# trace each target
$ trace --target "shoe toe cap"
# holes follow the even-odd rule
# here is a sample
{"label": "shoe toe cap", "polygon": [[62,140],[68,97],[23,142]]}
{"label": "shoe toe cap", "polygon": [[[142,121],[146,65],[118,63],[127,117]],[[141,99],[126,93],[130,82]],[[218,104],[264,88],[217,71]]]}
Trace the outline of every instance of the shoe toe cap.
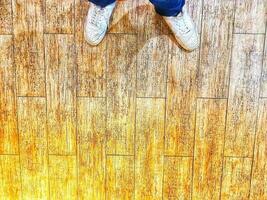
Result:
{"label": "shoe toe cap", "polygon": [[185,46],[184,44],[186,50],[191,51],[192,51],[198,48],[199,46],[200,41],[199,38],[198,33],[194,33],[186,43]]}
{"label": "shoe toe cap", "polygon": [[94,45],[98,45],[102,40],[105,34],[105,31],[99,30],[94,27],[87,26],[84,31],[84,35],[85,39],[89,44]]}

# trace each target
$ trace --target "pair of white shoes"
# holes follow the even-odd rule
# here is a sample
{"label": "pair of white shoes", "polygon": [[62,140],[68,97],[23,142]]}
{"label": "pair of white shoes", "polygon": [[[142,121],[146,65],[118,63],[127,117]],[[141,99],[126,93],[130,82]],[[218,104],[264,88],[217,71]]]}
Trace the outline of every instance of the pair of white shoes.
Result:
{"label": "pair of white shoes", "polygon": [[[98,45],[102,40],[107,32],[110,19],[116,4],[115,2],[103,8],[92,3],[91,3],[86,19],[84,32],[86,41],[92,45]],[[186,6],[184,6],[181,13],[176,16],[170,17],[163,17],[169,26],[175,36],[178,43],[186,50],[191,51],[199,47],[199,39],[198,34],[195,27],[192,18],[188,14]]]}

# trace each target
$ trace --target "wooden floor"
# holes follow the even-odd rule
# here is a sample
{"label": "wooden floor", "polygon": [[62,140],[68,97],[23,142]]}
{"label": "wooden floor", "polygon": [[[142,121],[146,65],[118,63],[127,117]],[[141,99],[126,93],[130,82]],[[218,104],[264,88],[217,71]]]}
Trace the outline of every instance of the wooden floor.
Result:
{"label": "wooden floor", "polygon": [[30,199],[53,199],[57,200],[80,199],[100,200],[105,199],[120,200],[132,199],[141,200],[149,199],[196,200],[267,200],[267,73],[266,0],[188,0],[189,10],[197,25],[201,38],[201,46],[199,50],[189,53],[180,49],[162,18],[156,14],[148,0],[122,0],[118,2],[108,35],[98,47],[90,47],[85,41],[83,35],[83,25],[88,6],[87,0],[0,0],[0,200]]}

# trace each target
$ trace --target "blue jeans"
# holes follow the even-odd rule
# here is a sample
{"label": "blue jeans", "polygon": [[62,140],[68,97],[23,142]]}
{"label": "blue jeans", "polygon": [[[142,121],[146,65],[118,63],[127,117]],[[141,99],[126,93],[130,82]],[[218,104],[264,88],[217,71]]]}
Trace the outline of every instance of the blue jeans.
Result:
{"label": "blue jeans", "polygon": [[[150,1],[154,6],[157,13],[163,16],[174,16],[178,15],[181,11],[185,3],[185,0],[150,0]],[[115,2],[117,0],[88,0],[91,2],[99,6],[104,7],[110,4]]]}

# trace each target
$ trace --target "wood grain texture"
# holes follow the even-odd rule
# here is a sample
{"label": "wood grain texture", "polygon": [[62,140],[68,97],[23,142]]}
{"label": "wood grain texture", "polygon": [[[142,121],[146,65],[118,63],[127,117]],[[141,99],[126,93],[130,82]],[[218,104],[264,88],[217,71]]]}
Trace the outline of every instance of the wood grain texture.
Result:
{"label": "wood grain texture", "polygon": [[239,200],[248,199],[249,197],[250,176],[252,160],[251,158],[225,158],[224,161],[224,165],[222,181],[221,195],[221,199],[224,200]]}
{"label": "wood grain texture", "polygon": [[137,97],[166,97],[166,73],[167,69],[168,51],[168,46],[169,40],[168,36],[160,36],[154,37],[149,39],[142,44],[138,45],[137,66]]}
{"label": "wood grain texture", "polygon": [[189,15],[191,16],[193,20],[195,25],[196,25],[196,28],[199,33],[201,32],[202,12],[203,5],[203,1],[188,0],[184,1],[186,2],[186,7],[187,5]]}
{"label": "wood grain texture", "polygon": [[165,97],[166,93],[166,74],[168,55],[168,47],[169,39],[168,35],[169,31],[168,27],[159,15],[155,13],[153,6],[146,0],[139,0],[139,7],[137,11],[138,17],[138,44],[137,67],[137,97]]}
{"label": "wood grain texture", "polygon": [[109,200],[114,200],[112,199],[121,200],[126,200],[135,199],[134,196],[134,157],[132,156],[107,156],[107,164],[106,171],[107,175],[106,180],[106,199]]}
{"label": "wood grain texture", "polygon": [[166,117],[165,149],[165,154],[169,155],[184,156],[192,156],[193,154],[194,137],[195,119],[195,110],[197,90],[197,77],[198,51],[195,51],[191,53],[186,52],[180,49],[174,42],[170,42],[169,46],[168,71],[167,94]]}
{"label": "wood grain texture", "polygon": [[0,154],[11,154],[18,153],[18,139],[17,124],[16,115],[17,111],[16,102],[17,104],[16,98],[16,94],[15,71],[15,67],[13,64],[13,47],[12,36],[0,36],[0,95]]}
{"label": "wood grain texture", "polygon": [[107,152],[110,154],[122,154],[133,155],[134,151],[134,136],[135,126],[134,122],[135,116],[135,108],[136,86],[136,35],[108,35],[108,47],[117,46],[122,48],[110,49],[107,52],[108,57],[107,68],[107,75],[108,73],[107,82]]}
{"label": "wood grain texture", "polygon": [[46,0],[45,3],[46,8],[45,9],[45,32],[48,33],[73,33],[74,23],[74,0]]}
{"label": "wood grain texture", "polygon": [[105,74],[106,70],[106,39],[103,40],[98,46],[94,47],[90,46],[85,40],[84,35],[84,21],[87,14],[88,6],[88,1],[81,0],[77,0],[75,3],[75,40],[77,60],[77,67],[78,73],[77,71],[78,87],[78,96],[95,97],[105,97],[106,93],[106,78]]}
{"label": "wood grain texture", "polygon": [[0,34],[12,34],[12,4],[11,6],[12,1],[10,0],[1,0],[0,5]]}
{"label": "wood grain texture", "polygon": [[50,196],[49,196],[51,200],[56,200],[60,199],[73,200],[77,199],[77,183],[76,156],[51,156],[50,154],[49,159],[49,188]]}
{"label": "wood grain texture", "polygon": [[267,14],[267,4],[266,0],[250,0],[252,1],[237,0],[236,3],[236,10],[235,19],[234,26],[235,24],[234,31],[236,33],[265,33],[266,20]]}
{"label": "wood grain texture", "polygon": [[45,199],[49,196],[48,175],[48,161],[47,138],[46,115],[46,105],[45,98],[18,98],[18,125],[19,129],[20,149],[20,160],[22,180],[22,188],[23,194],[22,199]]}
{"label": "wood grain texture", "polygon": [[8,200],[21,199],[21,195],[22,193],[21,188],[21,184],[20,167],[19,156],[17,155],[0,155],[0,199],[3,200]]}
{"label": "wood grain texture", "polygon": [[201,40],[201,45],[200,49],[201,53],[200,58],[200,63],[198,77],[198,85],[199,89],[198,96],[201,97],[210,97],[214,98],[223,97],[227,97],[228,92],[229,78],[229,73],[231,53],[232,43],[232,35],[233,29],[232,25],[234,16],[234,1],[230,0],[214,1],[204,0],[203,11],[202,31]]}
{"label": "wood grain texture", "polygon": [[220,193],[221,176],[223,160],[224,137],[225,129],[225,123],[227,100],[203,99],[197,100],[197,109],[195,141],[194,163],[193,194],[193,199],[207,199],[205,200],[219,199]]}
{"label": "wood grain texture", "polygon": [[267,129],[266,125],[267,123],[267,99],[261,99],[259,102],[259,109],[258,114],[257,129],[255,147],[254,153],[254,157],[252,173],[251,181],[250,198],[252,200],[263,199],[267,199],[267,166]]}
{"label": "wood grain texture", "polygon": [[154,199],[152,200],[162,199],[163,177],[164,141],[164,123],[165,101],[162,99],[150,99],[143,98],[137,99],[136,118],[136,134],[135,145],[136,143],[135,152],[135,198],[138,199]]}
{"label": "wood grain texture", "polygon": [[17,72],[17,92],[19,96],[45,96],[45,75],[44,58],[43,27],[44,23],[43,8],[43,0],[14,0],[12,4],[13,14],[14,37],[15,61]]}
{"label": "wood grain texture", "polygon": [[90,4],[88,0],[0,0],[0,200],[12,199],[35,200],[48,199],[115,200],[119,199],[154,200],[168,199],[173,200],[267,200],[266,156],[267,110],[267,69],[266,0],[186,0],[187,8],[195,23],[201,39],[200,48],[192,52],[187,52],[181,49],[163,18],[155,12],[154,7],[150,0],[117,0],[117,5],[110,21],[109,29],[103,41],[97,46],[88,45],[84,37],[84,23]]}
{"label": "wood grain texture", "polygon": [[74,55],[73,36],[69,35],[58,35],[52,34],[50,35],[45,35],[45,54],[46,76],[47,109],[47,122],[49,131],[48,134],[48,139],[49,147],[48,145],[49,154],[64,155],[74,155],[76,152],[76,77],[74,61]]}
{"label": "wood grain texture", "polygon": [[164,160],[164,174],[163,195],[163,199],[174,200],[187,200],[191,199],[191,195],[192,173],[192,168],[193,158],[191,157],[165,157]]}
{"label": "wood grain texture", "polygon": [[257,109],[260,85],[260,81],[263,53],[263,45],[264,37],[261,35],[234,35],[232,63],[229,93],[228,111],[227,120],[225,148],[225,155],[230,156],[247,156],[252,157],[255,132],[255,130]]}
{"label": "wood grain texture", "polygon": [[137,31],[138,26],[137,19],[137,12],[138,6],[137,8],[138,0],[130,0],[132,1],[124,0],[117,0],[115,9],[109,26],[109,32],[114,33],[136,33]]}
{"label": "wood grain texture", "polygon": [[262,97],[266,97],[267,99],[267,34],[265,34],[265,46],[264,50],[263,65],[262,69],[261,84],[261,92],[260,96]]}
{"label": "wood grain texture", "polygon": [[106,137],[105,139],[106,117],[106,100],[103,98],[92,98],[88,99],[84,98],[79,98],[77,107],[78,129],[78,175],[79,179],[78,186],[78,194],[80,199],[86,199],[93,200],[98,199],[100,200],[105,199],[105,166],[106,162],[105,149]]}

